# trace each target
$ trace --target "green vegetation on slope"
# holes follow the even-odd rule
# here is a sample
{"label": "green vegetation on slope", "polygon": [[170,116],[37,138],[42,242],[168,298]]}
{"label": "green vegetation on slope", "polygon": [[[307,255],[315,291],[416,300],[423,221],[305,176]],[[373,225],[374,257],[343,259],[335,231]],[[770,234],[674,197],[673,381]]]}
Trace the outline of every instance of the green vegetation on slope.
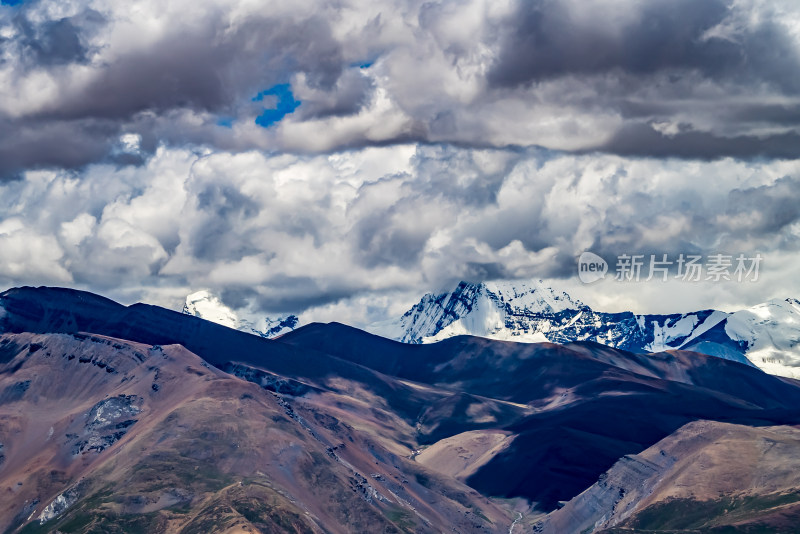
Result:
{"label": "green vegetation on slope", "polygon": [[624,522],[618,527],[606,530],[607,534],[616,534],[636,532],[643,533],[667,533],[680,532],[734,534],[747,534],[783,532],[798,532],[798,527],[788,516],[797,513],[793,510],[781,510],[789,505],[800,503],[800,493],[775,493],[775,494],[755,496],[728,496],[713,500],[671,499],[657,503],[642,510]]}

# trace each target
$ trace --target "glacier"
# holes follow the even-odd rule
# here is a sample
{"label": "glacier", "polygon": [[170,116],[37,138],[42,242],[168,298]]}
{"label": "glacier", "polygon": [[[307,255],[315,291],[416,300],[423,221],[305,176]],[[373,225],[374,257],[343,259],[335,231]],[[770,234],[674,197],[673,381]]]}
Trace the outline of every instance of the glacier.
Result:
{"label": "glacier", "polygon": [[[432,343],[463,334],[498,340],[531,343],[545,342],[562,343],[588,341],[638,353],[649,353],[680,349],[694,351],[756,367],[770,374],[800,379],[800,301],[793,298],[775,299],[733,313],[710,309],[686,313],[664,314],[636,314],[627,311],[614,313],[600,312],[541,280],[503,280],[480,283],[460,282],[453,291],[426,294],[401,317],[368,325],[364,329],[373,334],[405,343]],[[185,313],[266,338],[276,338],[301,326],[297,315],[288,315],[273,319],[249,312],[234,311],[209,291],[203,290],[188,295],[183,309]]]}
{"label": "glacier", "polygon": [[471,335],[506,341],[567,343],[579,341],[588,341],[638,353],[648,353],[679,349],[695,351],[757,367],[770,374],[800,379],[800,301],[792,298],[776,299],[737,312],[725,312],[711,309],[679,314],[635,314],[631,312],[608,313],[600,312],[539,280],[535,281],[508,281],[477,283],[460,282],[453,291],[439,294],[427,294],[400,318],[372,324],[365,328],[371,333],[406,343],[429,343],[460,335]]}

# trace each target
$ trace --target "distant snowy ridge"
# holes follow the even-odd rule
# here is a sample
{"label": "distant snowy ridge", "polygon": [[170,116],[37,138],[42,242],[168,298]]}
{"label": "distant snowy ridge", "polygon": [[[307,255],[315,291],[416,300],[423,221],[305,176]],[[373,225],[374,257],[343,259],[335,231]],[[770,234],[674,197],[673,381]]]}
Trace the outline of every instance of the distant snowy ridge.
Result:
{"label": "distant snowy ridge", "polygon": [[567,310],[582,309],[584,305],[563,292],[556,292],[539,281],[514,283],[508,282],[494,282],[479,284],[461,282],[453,292],[438,295],[428,294],[415,306],[399,319],[371,325],[368,329],[372,333],[408,343],[432,342],[458,335],[466,334],[517,341],[537,342],[548,341],[539,332],[524,328],[509,328],[509,323],[513,323],[514,317],[544,315],[550,316]]}
{"label": "distant snowy ridge", "polygon": [[771,374],[800,378],[800,301],[793,299],[778,299],[733,313],[711,310],[682,314],[652,315],[636,315],[630,312],[612,313],[597,312],[562,291],[557,291],[540,281],[506,281],[475,284],[461,281],[453,292],[426,295],[399,319],[373,324],[366,329],[377,335],[408,343],[429,343],[459,335],[472,335],[494,339],[522,342],[556,342],[591,341],[634,352],[655,352],[672,349],[692,350],[756,366]]}
{"label": "distant snowy ridge", "polygon": [[191,294],[186,297],[183,313],[194,316],[229,327],[267,338],[274,338],[293,330],[300,324],[296,315],[289,315],[275,319],[267,317],[262,318],[255,316],[241,317],[233,310],[222,302],[219,298],[208,291],[203,290]]}
{"label": "distant snowy ridge", "polygon": [[[637,315],[630,312],[610,313],[596,312],[582,302],[540,281],[505,281],[478,283],[461,282],[453,291],[439,294],[427,294],[400,318],[370,325],[365,329],[374,334],[407,343],[430,343],[460,335],[471,335],[506,341],[567,343],[577,341],[590,341],[633,352],[656,352],[673,349],[691,350],[755,366],[772,374],[800,379],[800,301],[792,298],[772,300],[734,313],[706,310],[683,314]],[[274,338],[293,330],[301,324],[296,315],[290,315],[274,319],[234,311],[209,291],[199,291],[188,296],[183,311],[188,314],[263,337]]]}
{"label": "distant snowy ridge", "polygon": [[[747,357],[760,368],[772,374],[800,378],[800,301],[793,298],[775,299],[732,314],[725,323],[725,333],[733,340],[746,346]],[[793,368],[791,374],[783,372],[787,366]]]}

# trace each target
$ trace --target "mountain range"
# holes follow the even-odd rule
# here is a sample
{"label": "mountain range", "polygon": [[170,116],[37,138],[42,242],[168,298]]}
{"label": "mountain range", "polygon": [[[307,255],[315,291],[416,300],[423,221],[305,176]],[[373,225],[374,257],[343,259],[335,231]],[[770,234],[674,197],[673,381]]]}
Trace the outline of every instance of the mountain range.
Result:
{"label": "mountain range", "polygon": [[0,296],[0,532],[365,532],[554,532],[792,532],[800,519],[800,381],[766,374],[752,365],[684,350],[637,353],[589,341],[517,343],[460,334],[430,343],[402,343],[337,323],[304,325],[273,340],[144,303],[125,306],[90,293],[58,288],[14,288]]}
{"label": "mountain range", "polygon": [[[380,336],[411,344],[430,343],[461,335],[470,335],[505,341],[570,343],[576,341],[590,341],[632,352],[645,353],[674,349],[689,350],[753,365],[769,373],[781,376],[800,378],[800,301],[794,298],[776,299],[736,312],[705,310],[687,313],[661,314],[608,313],[598,311],[540,281],[504,281],[480,283],[460,282],[453,291],[426,295],[400,318],[368,325],[365,330]],[[194,294],[203,298],[187,299],[185,312],[271,338],[292,330],[299,322],[295,315],[275,321],[264,319],[271,329],[253,327],[253,321],[238,321],[235,312],[206,292]],[[226,323],[220,317],[235,317]]]}

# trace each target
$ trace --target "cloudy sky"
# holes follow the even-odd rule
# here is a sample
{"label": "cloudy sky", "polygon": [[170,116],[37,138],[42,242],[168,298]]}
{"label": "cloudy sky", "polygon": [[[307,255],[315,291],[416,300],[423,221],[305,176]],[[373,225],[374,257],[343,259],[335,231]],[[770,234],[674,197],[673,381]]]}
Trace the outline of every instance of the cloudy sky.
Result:
{"label": "cloudy sky", "polygon": [[[186,0],[3,0],[0,6],[0,286],[57,285],[88,289],[127,303],[141,300],[179,309],[187,293],[208,288],[235,308],[360,324],[400,313],[424,292],[449,288],[462,279],[543,278],[599,309],[657,312],[713,307],[733,309],[777,297],[800,296],[800,5],[794,0],[338,0],[334,1]],[[583,285],[577,279],[576,258],[589,249],[613,264],[620,254],[763,255],[756,282],[612,281]]]}

